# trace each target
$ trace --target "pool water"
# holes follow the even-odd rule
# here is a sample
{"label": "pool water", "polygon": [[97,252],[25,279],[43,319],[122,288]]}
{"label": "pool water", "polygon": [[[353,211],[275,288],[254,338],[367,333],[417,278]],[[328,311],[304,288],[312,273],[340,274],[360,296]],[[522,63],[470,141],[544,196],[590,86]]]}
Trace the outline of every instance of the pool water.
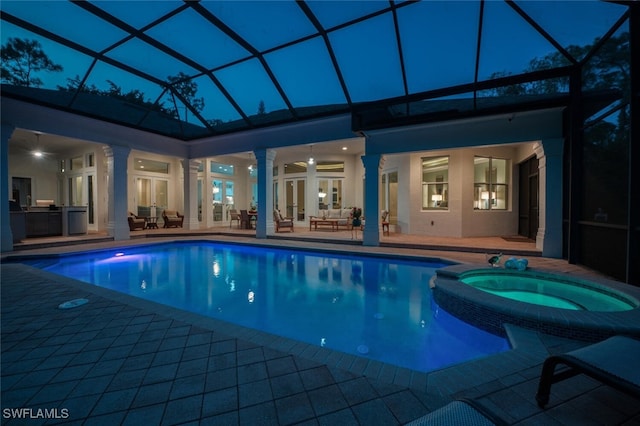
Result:
{"label": "pool water", "polygon": [[506,290],[493,290],[476,286],[477,288],[481,288],[486,292],[499,296],[515,300],[539,305],[559,308],[573,310],[581,310],[581,307],[573,302],[556,297],[528,291]]}
{"label": "pool water", "polygon": [[464,323],[441,309],[432,301],[429,280],[437,269],[448,264],[364,256],[352,256],[208,242],[188,242],[135,247],[34,260],[28,263],[54,273],[156,302],[300,341],[414,370],[425,372],[507,350],[509,346],[506,340]]}
{"label": "pool water", "polygon": [[460,281],[491,294],[523,302],[557,308],[573,310],[598,311],[608,312],[613,311],[624,311],[634,309],[635,305],[628,300],[612,291],[607,291],[602,288],[577,281],[570,281],[541,277],[522,276],[505,273],[466,273],[461,276]]}

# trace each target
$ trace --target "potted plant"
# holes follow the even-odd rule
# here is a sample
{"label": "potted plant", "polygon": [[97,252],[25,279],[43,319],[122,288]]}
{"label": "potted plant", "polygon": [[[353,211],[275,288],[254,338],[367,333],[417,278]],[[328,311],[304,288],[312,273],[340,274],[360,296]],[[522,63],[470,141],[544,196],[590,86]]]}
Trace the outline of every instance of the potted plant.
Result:
{"label": "potted plant", "polygon": [[362,215],[362,209],[357,207],[353,207],[351,212],[352,228],[352,240],[354,237],[354,231],[355,233],[355,237],[357,240],[357,231],[360,227],[362,223],[361,217]]}

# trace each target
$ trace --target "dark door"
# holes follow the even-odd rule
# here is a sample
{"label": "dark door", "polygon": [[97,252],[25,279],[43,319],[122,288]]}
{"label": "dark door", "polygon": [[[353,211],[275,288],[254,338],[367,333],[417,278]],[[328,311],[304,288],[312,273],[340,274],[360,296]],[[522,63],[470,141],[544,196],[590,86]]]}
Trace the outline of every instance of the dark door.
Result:
{"label": "dark door", "polygon": [[519,173],[520,177],[519,186],[519,235],[535,240],[538,231],[539,221],[539,185],[538,160],[535,156],[519,164]]}

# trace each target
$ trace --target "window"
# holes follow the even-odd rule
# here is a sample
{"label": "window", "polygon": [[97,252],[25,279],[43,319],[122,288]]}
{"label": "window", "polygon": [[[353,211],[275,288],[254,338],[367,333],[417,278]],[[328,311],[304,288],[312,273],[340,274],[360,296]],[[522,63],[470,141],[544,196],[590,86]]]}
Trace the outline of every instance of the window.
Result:
{"label": "window", "polygon": [[299,162],[292,163],[288,163],[284,165],[285,169],[284,173],[286,174],[305,173],[306,173],[307,169],[307,162],[303,161],[299,161]]}
{"label": "window", "polygon": [[210,166],[210,172],[213,173],[233,176],[234,174],[234,166],[230,164],[224,164],[213,161],[211,161]]}
{"label": "window", "polygon": [[139,158],[134,158],[134,169],[140,171],[160,173],[167,174],[169,173],[169,163]]}
{"label": "window", "polygon": [[343,208],[342,203],[342,189],[343,179],[320,179],[318,182],[318,210],[336,209]]}
{"label": "window", "polygon": [[344,162],[338,161],[318,161],[316,168],[317,173],[331,173],[344,172]]}
{"label": "window", "polygon": [[423,209],[430,210],[437,209],[444,210],[448,210],[448,178],[449,156],[442,156],[440,157],[430,157],[422,158],[422,175],[423,199],[422,203]]}
{"label": "window", "polygon": [[508,207],[508,185],[510,178],[509,160],[476,156],[474,159],[474,210],[506,210]]}
{"label": "window", "polygon": [[83,159],[80,155],[79,157],[75,157],[70,159],[70,170],[79,170],[83,168]]}

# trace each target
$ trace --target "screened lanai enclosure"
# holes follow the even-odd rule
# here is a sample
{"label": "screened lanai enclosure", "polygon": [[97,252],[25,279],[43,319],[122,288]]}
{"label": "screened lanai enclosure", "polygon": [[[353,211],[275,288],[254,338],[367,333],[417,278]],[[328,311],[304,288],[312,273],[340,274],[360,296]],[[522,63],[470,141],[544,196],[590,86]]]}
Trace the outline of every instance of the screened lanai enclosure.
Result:
{"label": "screened lanai enclosure", "polygon": [[[639,146],[640,4],[622,1],[99,1],[3,1],[1,7],[2,98],[20,101],[143,131],[165,143],[206,144],[213,153],[224,136],[277,126],[295,126],[321,118],[349,115],[353,134],[365,136],[371,131],[562,107],[563,140],[563,256],[571,262],[583,264],[630,283],[639,284]],[[3,108],[3,124],[31,129],[28,116],[10,123]]]}

